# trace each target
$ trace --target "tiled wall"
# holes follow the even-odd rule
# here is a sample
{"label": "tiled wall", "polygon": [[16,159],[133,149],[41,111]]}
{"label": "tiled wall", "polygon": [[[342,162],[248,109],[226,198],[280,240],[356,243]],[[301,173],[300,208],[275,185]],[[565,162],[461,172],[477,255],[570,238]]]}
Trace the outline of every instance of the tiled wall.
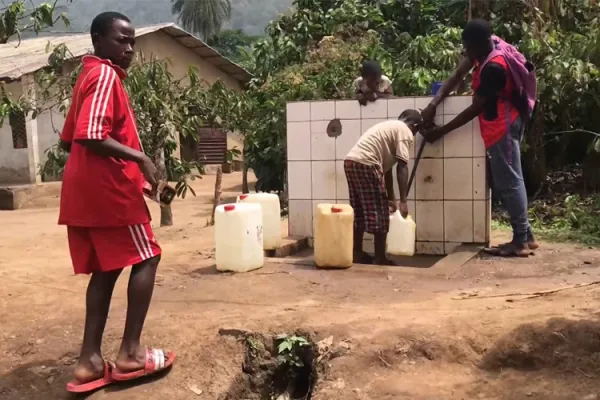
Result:
{"label": "tiled wall", "polygon": [[[316,203],[349,203],[348,189],[343,167],[343,159],[364,132],[377,123],[389,119],[397,119],[402,110],[424,108],[430,101],[429,97],[415,98],[411,97],[388,100],[381,100],[363,107],[356,101],[321,101],[288,103],[287,108],[287,141],[289,208],[289,235],[313,237],[313,216]],[[486,183],[485,149],[479,133],[478,121],[474,120],[435,143],[426,145],[409,196],[409,210],[417,225],[417,254],[447,254],[462,243],[488,243],[490,238],[491,195]],[[436,122],[442,126],[471,104],[471,97],[449,97],[438,109]],[[334,117],[342,121],[342,134],[336,138],[330,138],[326,132],[327,125]],[[412,171],[415,153],[423,139],[421,135],[417,135],[409,167]],[[372,251],[372,237],[365,237],[365,250]],[[396,196],[399,189],[395,183]]]}

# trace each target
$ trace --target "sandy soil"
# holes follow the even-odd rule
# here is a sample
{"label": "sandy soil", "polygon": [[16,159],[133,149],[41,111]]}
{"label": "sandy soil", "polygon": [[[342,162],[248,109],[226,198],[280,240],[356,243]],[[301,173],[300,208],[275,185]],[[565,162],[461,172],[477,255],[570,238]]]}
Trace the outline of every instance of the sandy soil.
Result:
{"label": "sandy soil", "polygon": [[[324,365],[313,400],[460,399],[597,399],[600,394],[600,326],[598,319],[600,289],[595,284],[530,298],[523,296],[491,296],[514,293],[527,293],[600,281],[600,251],[566,244],[545,245],[534,258],[513,260],[477,259],[462,267],[430,268],[356,266],[347,271],[322,271],[303,265],[270,263],[258,271],[242,275],[220,274],[214,269],[212,228],[207,226],[215,176],[207,176],[195,185],[199,196],[174,203],[175,226],[155,230],[165,252],[144,334],[145,343],[177,351],[178,360],[171,374],[136,385],[117,385],[91,395],[89,399],[218,399],[226,396],[243,376],[244,345],[232,337],[219,335],[219,328],[235,328],[267,334],[305,330],[319,340],[333,335],[335,342],[346,340],[351,350]],[[0,356],[0,399],[70,399],[64,389],[78,354],[84,318],[86,278],[72,276],[64,227],[56,226],[58,185],[24,211],[0,212]],[[126,310],[126,275],[116,288],[103,346],[108,357],[112,357],[118,347]],[[225,176],[225,199],[238,193],[242,185],[239,173]],[[423,259],[419,265],[431,266],[435,260]],[[158,222],[158,208],[151,208]]]}

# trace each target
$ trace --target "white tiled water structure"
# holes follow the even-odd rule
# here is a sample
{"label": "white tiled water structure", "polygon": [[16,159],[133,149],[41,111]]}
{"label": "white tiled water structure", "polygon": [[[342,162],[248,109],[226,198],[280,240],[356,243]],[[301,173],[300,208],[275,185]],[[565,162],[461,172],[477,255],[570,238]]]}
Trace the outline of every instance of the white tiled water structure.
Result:
{"label": "white tiled water structure", "polygon": [[[313,217],[316,205],[320,203],[349,203],[348,187],[343,167],[343,159],[362,134],[376,123],[389,119],[397,119],[403,110],[424,108],[430,101],[430,97],[406,97],[397,99],[381,100],[362,107],[356,100],[297,102],[287,104],[287,144],[289,211],[289,232],[290,236],[313,237],[314,222]],[[478,121],[476,119],[461,128],[450,133],[434,144],[426,144],[409,197],[409,211],[417,225],[417,254],[448,255],[459,245],[469,243],[488,244],[490,239],[491,203],[491,193],[487,185],[486,172],[486,154],[480,134]],[[436,122],[440,125],[449,121],[471,104],[471,96],[457,96],[448,98],[437,110]],[[337,137],[329,137],[326,131],[327,126],[334,118],[341,119],[342,133]],[[409,166],[412,171],[416,150],[423,139],[421,135],[417,135]],[[370,235],[365,235],[365,250],[372,251],[374,241]],[[398,190],[395,177],[396,195]]]}

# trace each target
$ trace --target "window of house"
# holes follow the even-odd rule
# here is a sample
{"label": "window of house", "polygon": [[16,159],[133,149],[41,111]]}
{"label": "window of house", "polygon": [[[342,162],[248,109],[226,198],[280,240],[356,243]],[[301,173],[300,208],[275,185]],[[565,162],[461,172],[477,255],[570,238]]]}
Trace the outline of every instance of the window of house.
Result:
{"label": "window of house", "polygon": [[22,149],[27,148],[27,142],[26,119],[24,111],[14,111],[9,114],[9,123],[11,128],[13,144],[13,148],[18,149]]}

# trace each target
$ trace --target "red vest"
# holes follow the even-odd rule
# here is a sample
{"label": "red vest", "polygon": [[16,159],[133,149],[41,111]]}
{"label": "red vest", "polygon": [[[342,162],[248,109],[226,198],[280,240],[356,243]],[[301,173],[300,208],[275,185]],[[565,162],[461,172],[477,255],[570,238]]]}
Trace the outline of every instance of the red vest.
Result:
{"label": "red vest", "polygon": [[[513,89],[513,82],[505,60],[502,56],[496,56],[489,61],[501,65],[504,69],[506,74],[507,80],[505,87],[502,91],[497,101],[497,117],[493,120],[485,120],[483,113],[479,115],[480,128],[482,137],[486,148],[488,148],[496,143],[505,136],[510,126],[516,119],[519,115],[519,113],[509,100]],[[481,72],[476,62],[476,67],[473,73],[472,80],[472,87],[475,93],[480,85],[480,74]]]}

